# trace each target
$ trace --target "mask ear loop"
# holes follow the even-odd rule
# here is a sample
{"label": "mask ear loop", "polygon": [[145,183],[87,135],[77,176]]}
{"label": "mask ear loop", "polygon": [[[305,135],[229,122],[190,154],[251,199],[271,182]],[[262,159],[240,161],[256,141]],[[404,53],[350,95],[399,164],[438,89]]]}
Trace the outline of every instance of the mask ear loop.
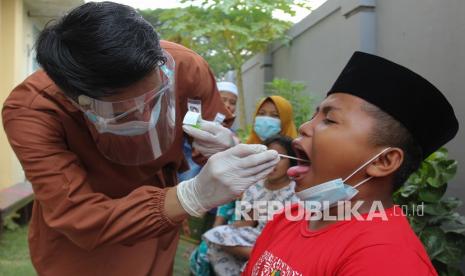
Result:
{"label": "mask ear loop", "polygon": [[[386,148],[369,160],[362,165],[356,170],[351,174],[343,180],[344,183],[354,175],[370,163],[388,150],[392,148],[391,147],[387,147],[389,148]],[[373,178],[373,176],[370,177],[364,180],[353,186],[355,188],[365,183]]]}
{"label": "mask ear loop", "polygon": [[373,178],[373,176],[371,176],[366,179],[353,186],[353,188],[356,188],[365,183]]}

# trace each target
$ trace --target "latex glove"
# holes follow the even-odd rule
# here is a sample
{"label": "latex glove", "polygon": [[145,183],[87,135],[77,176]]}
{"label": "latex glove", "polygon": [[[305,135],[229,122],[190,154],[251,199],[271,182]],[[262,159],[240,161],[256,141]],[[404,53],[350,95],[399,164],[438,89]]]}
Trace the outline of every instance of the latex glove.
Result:
{"label": "latex glove", "polygon": [[177,186],[177,195],[182,206],[190,215],[199,217],[204,213],[210,209],[233,200],[250,186],[265,178],[274,168],[279,161],[279,157],[277,152],[273,150],[269,150],[263,145],[255,145],[239,144],[230,149],[211,156],[205,165],[196,177],[182,182]]}
{"label": "latex glove", "polygon": [[200,129],[193,127],[189,125],[183,125],[183,130],[189,135],[194,138],[193,143],[193,147],[197,150],[204,156],[209,157],[214,154],[225,150],[235,145],[236,144],[233,135],[232,131],[224,127],[220,123],[202,120],[200,123]]}

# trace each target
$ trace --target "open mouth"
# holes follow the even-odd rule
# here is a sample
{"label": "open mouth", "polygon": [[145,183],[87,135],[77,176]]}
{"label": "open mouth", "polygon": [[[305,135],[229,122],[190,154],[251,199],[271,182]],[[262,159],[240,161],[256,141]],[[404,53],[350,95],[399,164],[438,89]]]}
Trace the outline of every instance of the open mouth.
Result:
{"label": "open mouth", "polygon": [[[295,152],[297,157],[302,160],[297,160],[297,162],[299,165],[303,165],[310,166],[311,161],[310,160],[308,157],[307,153],[303,150],[299,148],[295,148]],[[304,160],[309,160],[307,161],[302,161]]]}
{"label": "open mouth", "polygon": [[292,143],[293,148],[298,158],[303,160],[307,160],[309,161],[304,161],[298,160],[297,163],[299,165],[289,168],[287,172],[288,176],[294,178],[298,178],[303,175],[307,173],[310,169],[311,163],[311,161],[306,152],[298,143]]}

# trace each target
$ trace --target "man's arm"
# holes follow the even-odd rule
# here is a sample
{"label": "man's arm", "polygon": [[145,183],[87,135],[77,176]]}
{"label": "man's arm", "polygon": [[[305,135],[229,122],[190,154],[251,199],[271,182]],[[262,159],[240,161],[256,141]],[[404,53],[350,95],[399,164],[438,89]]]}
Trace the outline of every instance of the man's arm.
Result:
{"label": "man's arm", "polygon": [[64,132],[61,125],[54,113],[22,107],[12,107],[6,106],[3,110],[3,122],[9,141],[20,161],[26,174],[27,179],[32,183],[35,195],[35,200],[39,203],[45,223],[50,227],[64,234],[79,247],[89,250],[106,244],[125,243],[131,244],[137,241],[156,237],[174,229],[178,225],[174,221],[180,220],[187,215],[180,205],[172,189],[162,189],[151,186],[143,186],[133,191],[125,197],[117,199],[112,199],[101,193],[94,192],[87,179],[87,173],[74,153],[68,150],[64,137]]}

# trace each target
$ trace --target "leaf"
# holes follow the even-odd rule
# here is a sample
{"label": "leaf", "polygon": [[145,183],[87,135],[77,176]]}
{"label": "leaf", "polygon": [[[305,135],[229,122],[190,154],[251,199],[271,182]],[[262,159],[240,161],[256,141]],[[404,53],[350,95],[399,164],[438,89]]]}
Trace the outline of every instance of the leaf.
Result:
{"label": "leaf", "polygon": [[446,221],[441,225],[441,228],[446,232],[461,234],[465,234],[465,217],[456,212],[454,212],[448,216]]}
{"label": "leaf", "polygon": [[434,267],[438,274],[439,275],[448,275],[448,265],[438,261],[434,259],[431,259],[431,261]]}
{"label": "leaf", "polygon": [[406,197],[408,197],[418,191],[418,185],[408,185],[401,187],[400,192],[401,196]]}
{"label": "leaf", "polygon": [[446,237],[443,231],[438,227],[430,227],[432,228],[427,228],[422,231],[420,235],[420,238],[423,243],[424,244],[430,258],[432,259],[443,252],[444,251],[446,240],[445,242]]}
{"label": "leaf", "polygon": [[458,198],[454,197],[448,197],[448,198],[441,200],[441,202],[444,207],[450,209],[448,210],[453,210],[461,206],[462,205],[462,201]]}
{"label": "leaf", "polygon": [[447,182],[449,181],[456,175],[458,166],[458,162],[455,160],[442,160],[444,161],[440,161],[439,164],[443,169],[441,171],[441,175],[442,181]]}
{"label": "leaf", "polygon": [[414,231],[416,233],[420,233],[425,227],[427,223],[425,218],[424,217],[410,216],[408,218],[410,225]]}
{"label": "leaf", "polygon": [[430,155],[426,160],[429,161],[439,159],[446,159],[448,157],[448,153],[447,149],[443,147],[438,150]]}
{"label": "leaf", "polygon": [[431,177],[435,177],[436,173],[436,171],[433,164],[435,160],[431,161],[425,160],[421,165],[419,171],[420,176],[421,174],[422,179],[425,179]]}
{"label": "leaf", "polygon": [[444,182],[437,176],[433,177],[428,177],[427,179],[427,183],[432,186],[438,188],[445,184],[445,182]]}
{"label": "leaf", "polygon": [[449,210],[442,205],[442,204],[438,202],[439,203],[432,203],[424,204],[424,212],[427,214],[437,216],[442,216],[446,214],[449,214]]}
{"label": "leaf", "polygon": [[450,276],[463,276],[463,274],[460,269],[456,266],[450,266],[450,264],[447,268],[447,275]]}
{"label": "leaf", "polygon": [[443,223],[441,227],[446,233],[456,233],[461,234],[465,233],[465,224],[463,224],[457,221],[450,221]]}
{"label": "leaf", "polygon": [[16,218],[17,220],[20,216],[19,213],[15,212],[5,217],[3,222],[3,226],[7,229],[11,231],[13,231],[19,228],[20,227],[15,221]]}
{"label": "leaf", "polygon": [[437,260],[446,264],[457,264],[461,262],[465,253],[464,251],[465,245],[465,239],[463,235],[458,235],[453,233],[449,233],[444,237],[445,241],[444,248],[435,258]]}
{"label": "leaf", "polygon": [[422,164],[422,170],[423,168],[422,174],[422,178],[426,178],[426,183],[433,187],[438,188],[444,185],[445,183],[442,176],[440,164],[435,160],[430,160],[432,161],[427,161]]}
{"label": "leaf", "polygon": [[443,185],[442,187],[436,188],[428,185],[422,189],[420,189],[418,196],[421,201],[434,203],[440,200],[446,191],[447,185]]}

